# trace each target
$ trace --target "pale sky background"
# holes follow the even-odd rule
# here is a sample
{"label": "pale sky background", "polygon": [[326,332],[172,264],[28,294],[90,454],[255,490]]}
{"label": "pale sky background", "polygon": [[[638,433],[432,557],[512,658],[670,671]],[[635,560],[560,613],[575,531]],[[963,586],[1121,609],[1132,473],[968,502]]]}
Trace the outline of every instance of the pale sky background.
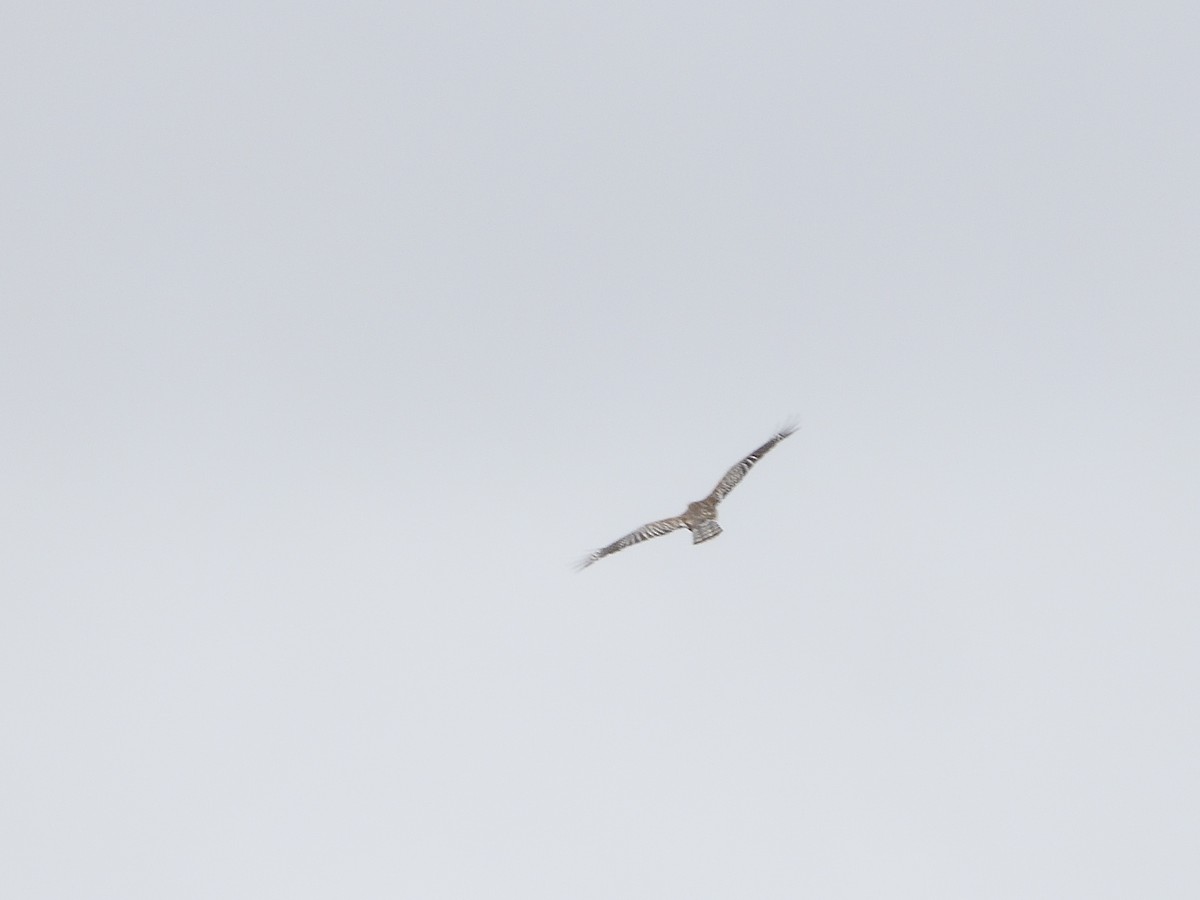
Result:
{"label": "pale sky background", "polygon": [[[0,176],[3,573],[0,577],[0,896],[22,900],[344,898],[855,898],[1085,900],[1200,897],[1200,8],[1194,3],[639,3],[10,3],[0,28],[4,136]],[[572,561],[647,520],[676,513],[791,415],[802,423],[722,505],[722,538],[695,548],[685,531],[630,549],[576,575]]]}

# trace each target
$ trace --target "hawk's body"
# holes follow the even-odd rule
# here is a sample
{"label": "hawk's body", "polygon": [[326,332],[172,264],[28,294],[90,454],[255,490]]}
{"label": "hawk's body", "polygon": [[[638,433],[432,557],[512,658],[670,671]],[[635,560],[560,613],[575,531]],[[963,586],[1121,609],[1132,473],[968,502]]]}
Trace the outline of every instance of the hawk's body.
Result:
{"label": "hawk's body", "polygon": [[716,501],[707,499],[689,503],[682,517],[683,523],[693,533],[693,543],[697,544],[716,537],[723,531],[717,521]]}
{"label": "hawk's body", "polygon": [[701,500],[690,503],[681,515],[649,523],[606,546],[593,552],[580,563],[581,569],[606,556],[645,540],[686,527],[692,532],[693,543],[697,544],[713,539],[723,532],[717,521],[717,506],[744,477],[755,463],[778,443],[796,431],[794,426],[787,426],[775,434],[771,439],[744,458],[727,472],[710,494]]}

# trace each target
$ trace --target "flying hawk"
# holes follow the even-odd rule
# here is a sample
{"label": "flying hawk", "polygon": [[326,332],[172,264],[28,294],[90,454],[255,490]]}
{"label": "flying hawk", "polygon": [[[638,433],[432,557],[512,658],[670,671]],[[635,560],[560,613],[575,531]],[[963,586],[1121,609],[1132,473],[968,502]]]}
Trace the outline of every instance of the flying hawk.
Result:
{"label": "flying hawk", "polygon": [[690,503],[681,515],[648,523],[604,547],[594,551],[578,563],[578,568],[583,569],[604,557],[638,543],[685,527],[692,532],[693,545],[716,538],[723,531],[717,520],[717,506],[741,481],[753,466],[778,443],[795,432],[796,426],[788,425],[780,430],[766,442],[729,469],[709,495],[701,500]]}

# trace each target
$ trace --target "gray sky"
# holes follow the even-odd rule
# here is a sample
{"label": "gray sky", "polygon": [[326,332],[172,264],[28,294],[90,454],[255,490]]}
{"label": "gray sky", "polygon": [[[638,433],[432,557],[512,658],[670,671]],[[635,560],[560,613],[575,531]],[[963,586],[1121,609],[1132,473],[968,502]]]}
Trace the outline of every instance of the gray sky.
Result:
{"label": "gray sky", "polygon": [[[1200,894],[1200,562],[1200,302],[1200,74],[1195,3],[639,3],[16,4],[0,32],[5,138],[0,172],[3,612],[0,630],[0,895],[23,898],[836,898],[1192,898]],[[802,429],[763,461],[722,507],[723,537],[698,547],[674,533],[572,573],[570,562],[647,520],[676,513],[792,414]]]}

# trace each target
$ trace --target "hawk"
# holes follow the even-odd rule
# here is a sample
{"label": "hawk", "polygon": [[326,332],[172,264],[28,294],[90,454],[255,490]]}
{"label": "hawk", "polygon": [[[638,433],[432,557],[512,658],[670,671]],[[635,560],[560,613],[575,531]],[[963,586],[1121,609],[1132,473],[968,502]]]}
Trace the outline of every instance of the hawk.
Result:
{"label": "hawk", "polygon": [[694,545],[716,538],[723,531],[717,520],[717,505],[736,487],[755,464],[778,443],[795,432],[796,426],[788,424],[766,442],[729,469],[709,495],[703,499],[688,504],[686,510],[680,515],[648,523],[604,547],[594,551],[578,563],[578,569],[583,569],[604,557],[638,543],[685,527],[691,531]]}

